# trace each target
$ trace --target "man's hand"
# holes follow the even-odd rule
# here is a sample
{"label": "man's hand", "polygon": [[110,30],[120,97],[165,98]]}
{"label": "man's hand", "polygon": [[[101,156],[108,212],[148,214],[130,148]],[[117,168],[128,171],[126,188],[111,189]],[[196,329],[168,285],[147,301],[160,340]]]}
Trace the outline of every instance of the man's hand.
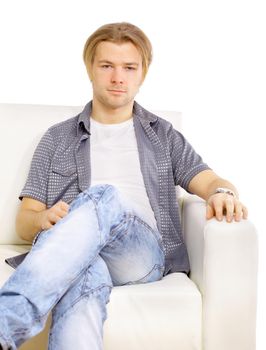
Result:
{"label": "man's hand", "polygon": [[234,218],[236,221],[240,221],[242,217],[243,219],[247,219],[248,213],[247,209],[238,199],[233,196],[229,194],[223,193],[217,193],[210,196],[207,201],[206,214],[206,219],[210,219],[215,216],[217,220],[221,221],[225,214],[227,222],[232,222]]}
{"label": "man's hand", "polygon": [[66,202],[62,201],[58,201],[54,206],[39,213],[39,220],[40,226],[42,230],[46,230],[49,229],[61,219],[67,215],[69,209],[69,205]]}
{"label": "man's hand", "polygon": [[23,239],[27,241],[32,242],[39,231],[49,229],[60,220],[67,215],[69,210],[69,206],[66,202],[60,201],[55,204],[55,205],[48,209],[45,203],[39,201],[32,198],[23,197],[21,205],[16,218],[16,230],[19,236]]}

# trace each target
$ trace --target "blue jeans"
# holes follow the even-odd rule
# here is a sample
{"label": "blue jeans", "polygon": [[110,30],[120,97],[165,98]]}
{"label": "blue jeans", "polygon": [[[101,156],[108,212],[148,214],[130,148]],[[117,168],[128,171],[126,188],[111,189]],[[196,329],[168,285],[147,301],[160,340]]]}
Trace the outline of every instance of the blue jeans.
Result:
{"label": "blue jeans", "polygon": [[110,185],[96,185],[81,193],[77,197],[71,204],[68,214],[50,229],[42,232],[25,259],[0,290],[0,343],[4,349],[15,349],[29,338],[34,336],[44,328],[49,313],[52,309],[52,322],[49,338],[49,350],[66,350],[75,348],[80,349],[101,350],[103,345],[103,324],[107,316],[106,309],[112,287],[140,283],[145,283],[159,280],[163,277],[164,267],[164,255],[161,235],[156,227],[150,227],[141,216],[130,208],[115,187]]}

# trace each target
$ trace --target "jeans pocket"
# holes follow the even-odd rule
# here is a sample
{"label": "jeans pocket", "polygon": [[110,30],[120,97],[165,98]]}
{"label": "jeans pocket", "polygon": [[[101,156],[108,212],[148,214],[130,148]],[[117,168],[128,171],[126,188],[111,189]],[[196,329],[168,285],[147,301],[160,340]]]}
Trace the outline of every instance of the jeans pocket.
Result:
{"label": "jeans pocket", "polygon": [[157,228],[153,228],[148,224],[140,218],[137,216],[136,215],[134,219],[140,223],[148,229],[153,235],[156,239],[162,251],[164,251],[162,235],[161,234],[158,230]]}

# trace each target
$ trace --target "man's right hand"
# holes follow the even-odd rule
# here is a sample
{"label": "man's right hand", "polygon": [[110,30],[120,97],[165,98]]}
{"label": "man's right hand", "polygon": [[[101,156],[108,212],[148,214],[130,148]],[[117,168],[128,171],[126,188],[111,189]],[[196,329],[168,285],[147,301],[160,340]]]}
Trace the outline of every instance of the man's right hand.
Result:
{"label": "man's right hand", "polygon": [[23,239],[27,241],[32,242],[34,238],[39,231],[49,229],[60,220],[68,214],[69,206],[66,202],[60,201],[48,209],[45,204],[37,200],[28,197],[24,197],[21,204],[20,209],[17,215],[16,222],[16,230],[19,236]]}
{"label": "man's right hand", "polygon": [[62,201],[60,201],[50,208],[40,212],[39,215],[40,215],[39,220],[40,226],[42,230],[46,230],[49,229],[61,219],[67,215],[68,214],[69,206],[66,202]]}

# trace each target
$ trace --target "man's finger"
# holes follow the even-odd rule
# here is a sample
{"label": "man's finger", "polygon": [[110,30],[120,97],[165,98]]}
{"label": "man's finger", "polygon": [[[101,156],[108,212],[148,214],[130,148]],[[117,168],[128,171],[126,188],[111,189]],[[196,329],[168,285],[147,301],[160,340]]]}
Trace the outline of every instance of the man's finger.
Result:
{"label": "man's finger", "polygon": [[51,212],[48,218],[49,222],[53,224],[57,223],[57,222],[62,218],[54,212]]}
{"label": "man's finger", "polygon": [[68,213],[68,208],[60,204],[60,205],[57,206],[52,208],[52,212],[57,215],[61,217],[61,218],[67,215]]}
{"label": "man's finger", "polygon": [[227,222],[231,222],[233,218],[234,214],[234,209],[235,207],[233,197],[231,198],[227,198],[225,201],[226,217]]}
{"label": "man's finger", "polygon": [[236,202],[235,209],[235,221],[240,221],[242,216],[242,210],[243,208],[241,203],[239,201],[237,204]]}
{"label": "man's finger", "polygon": [[247,219],[248,215],[248,210],[244,205],[242,209],[243,213],[243,218],[246,219]]}
{"label": "man's finger", "polygon": [[223,201],[219,200],[218,201],[214,201],[214,202],[213,206],[214,204],[215,215],[217,219],[217,220],[221,221],[223,217]]}
{"label": "man's finger", "polygon": [[65,203],[67,202],[61,201],[60,204],[61,209],[65,210],[63,211],[68,211],[70,206],[68,205],[70,204]]}
{"label": "man's finger", "polygon": [[68,214],[68,210],[65,209],[60,207],[61,208],[57,208],[57,210],[55,212],[56,214],[61,216],[62,217],[66,216]]}
{"label": "man's finger", "polygon": [[46,230],[52,228],[53,227],[53,223],[52,225],[49,221],[45,227]]}
{"label": "man's finger", "polygon": [[207,220],[211,219],[214,215],[214,211],[211,205],[209,204],[207,204],[206,209],[206,218]]}

